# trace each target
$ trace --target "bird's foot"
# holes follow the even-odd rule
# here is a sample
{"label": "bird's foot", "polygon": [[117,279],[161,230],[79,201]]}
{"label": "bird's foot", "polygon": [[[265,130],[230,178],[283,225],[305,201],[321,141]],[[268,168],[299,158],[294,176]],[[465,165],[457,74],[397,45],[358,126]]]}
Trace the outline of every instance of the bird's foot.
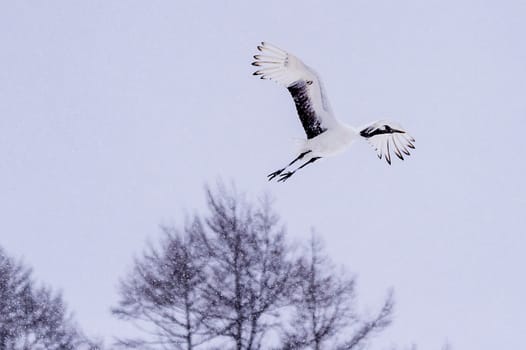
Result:
{"label": "bird's foot", "polygon": [[291,171],[284,173],[280,175],[280,178],[276,181],[280,182],[283,182],[287,180],[289,178],[294,174],[294,171],[290,172]]}
{"label": "bird's foot", "polygon": [[272,180],[279,175],[285,170],[285,168],[281,168],[283,169],[280,169],[268,175],[267,174],[268,180],[269,181],[271,181]]}

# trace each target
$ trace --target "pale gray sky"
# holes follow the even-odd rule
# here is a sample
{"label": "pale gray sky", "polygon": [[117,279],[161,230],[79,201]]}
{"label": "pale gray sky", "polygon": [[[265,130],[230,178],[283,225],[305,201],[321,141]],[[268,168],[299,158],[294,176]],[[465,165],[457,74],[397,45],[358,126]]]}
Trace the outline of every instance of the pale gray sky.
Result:
{"label": "pale gray sky", "polygon": [[[133,255],[143,250],[146,240],[159,238],[158,224],[180,223],[186,212],[204,208],[202,185],[221,176],[254,195],[266,190],[272,194],[293,238],[307,238],[312,225],[324,236],[327,249],[338,263],[345,264],[359,276],[360,305],[378,306],[387,287],[394,286],[398,303],[394,325],[377,341],[378,349],[391,344],[418,343],[422,349],[437,349],[448,338],[456,349],[520,349],[526,328],[525,233],[526,192],[523,133],[526,128],[526,1],[408,1],[352,1],[330,2],[269,0],[264,2],[96,1],[5,1],[0,4],[0,245],[35,268],[37,278],[59,288],[87,334],[105,336],[125,334],[128,326],[109,315],[109,308],[117,303],[117,282],[130,269]],[[354,145],[348,153],[310,166],[284,184],[266,183],[266,175],[294,157],[293,137],[304,137],[289,94],[274,84],[251,77],[251,57],[260,40],[267,40],[297,55],[322,75],[334,112],[342,120],[358,126],[377,119],[397,120],[415,136],[417,149],[409,160],[387,166],[366,143]]]}

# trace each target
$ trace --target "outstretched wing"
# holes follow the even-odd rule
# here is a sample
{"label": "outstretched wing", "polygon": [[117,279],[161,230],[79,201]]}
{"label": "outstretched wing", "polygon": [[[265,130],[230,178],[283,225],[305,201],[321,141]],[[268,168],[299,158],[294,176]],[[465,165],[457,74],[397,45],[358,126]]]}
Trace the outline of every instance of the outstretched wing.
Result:
{"label": "outstretched wing", "polygon": [[386,161],[391,164],[391,152],[392,150],[399,159],[404,160],[403,154],[409,157],[410,153],[408,149],[414,149],[415,147],[413,143],[416,140],[398,125],[392,122],[384,121],[377,121],[360,131],[360,135],[366,139],[375,149],[380,160],[384,156]]}
{"label": "outstretched wing", "polygon": [[262,42],[257,48],[261,53],[254,56],[255,61],[251,64],[261,68],[252,74],[265,79],[272,80],[287,88],[294,100],[297,112],[308,139],[315,137],[328,129],[335,127],[338,123],[332,113],[320,80],[314,71],[293,55],[282,50],[266,42]]}

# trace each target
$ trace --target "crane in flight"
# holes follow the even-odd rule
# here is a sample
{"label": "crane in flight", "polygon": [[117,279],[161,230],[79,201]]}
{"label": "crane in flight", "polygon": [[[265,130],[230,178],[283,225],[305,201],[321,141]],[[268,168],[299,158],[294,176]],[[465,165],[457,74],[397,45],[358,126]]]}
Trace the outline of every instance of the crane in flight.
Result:
{"label": "crane in flight", "polygon": [[[336,155],[347,149],[355,140],[360,139],[366,140],[376,151],[379,158],[383,158],[391,165],[391,150],[401,160],[410,155],[409,149],[414,149],[414,139],[399,125],[393,122],[382,120],[376,121],[366,126],[359,128],[344,124],[334,117],[320,79],[314,71],[295,56],[277,47],[266,42],[262,42],[257,48],[260,53],[255,55],[252,65],[259,68],[253,74],[263,79],[271,80],[287,88],[294,101],[298,115],[307,137],[300,146],[299,155],[286,166],[275,171],[268,175],[269,181],[277,178],[277,182],[284,182],[299,170],[322,158]],[[302,160],[300,165],[292,170],[292,166]]]}

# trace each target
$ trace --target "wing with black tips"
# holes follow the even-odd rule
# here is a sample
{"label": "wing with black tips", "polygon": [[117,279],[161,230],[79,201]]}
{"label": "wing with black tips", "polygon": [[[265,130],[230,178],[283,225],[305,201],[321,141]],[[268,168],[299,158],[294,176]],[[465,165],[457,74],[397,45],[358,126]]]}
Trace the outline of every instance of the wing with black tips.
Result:
{"label": "wing with black tips", "polygon": [[384,121],[378,121],[361,130],[360,135],[366,139],[375,149],[379,158],[383,156],[388,163],[391,164],[391,150],[399,159],[404,160],[404,155],[409,156],[410,152],[409,149],[415,149],[414,143],[415,139],[399,126],[392,122]]}
{"label": "wing with black tips", "polygon": [[269,79],[287,88],[294,101],[298,115],[308,139],[315,137],[328,129],[336,126],[338,122],[333,115],[320,80],[313,70],[307,66],[295,56],[280,49],[266,42],[262,42],[257,48],[261,53],[254,56],[255,61],[251,64],[260,68],[253,74],[264,79]]}

